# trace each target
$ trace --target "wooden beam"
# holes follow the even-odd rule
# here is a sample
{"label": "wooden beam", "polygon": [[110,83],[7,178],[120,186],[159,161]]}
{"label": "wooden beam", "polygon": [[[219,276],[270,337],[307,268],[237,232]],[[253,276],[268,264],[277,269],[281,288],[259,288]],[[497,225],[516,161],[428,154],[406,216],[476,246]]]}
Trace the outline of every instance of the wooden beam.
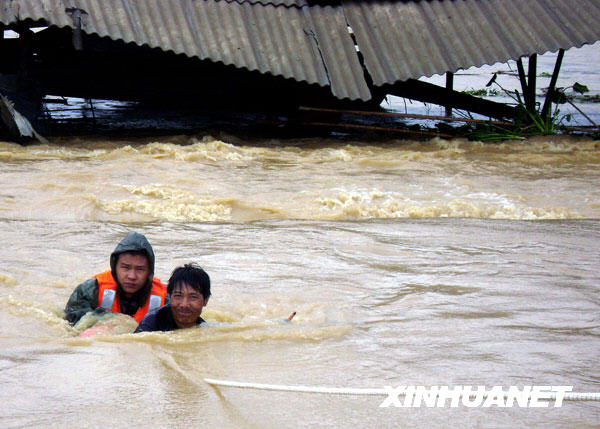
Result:
{"label": "wooden beam", "polygon": [[[454,77],[454,73],[450,72],[446,72],[446,89],[450,91],[454,90],[453,89]],[[452,107],[450,106],[446,106],[445,112],[445,116],[447,117],[451,117],[452,115]]]}
{"label": "wooden beam", "polygon": [[516,114],[516,109],[511,106],[472,96],[464,93],[451,90],[429,83],[414,79],[409,80],[383,87],[384,90],[389,94],[420,101],[433,103],[443,106],[449,106],[456,109],[460,109],[499,119],[514,118]]}
{"label": "wooden beam", "polygon": [[[7,61],[5,50],[4,32],[6,28],[5,24],[0,23],[0,61]],[[0,68],[0,74],[3,70],[3,68],[1,65]]]}
{"label": "wooden beam", "polygon": [[483,124],[487,124],[503,126],[513,126],[514,124],[510,122],[484,120],[459,117],[450,117],[431,115],[413,114],[394,112],[368,111],[360,110],[338,109],[315,107],[305,106],[301,106],[297,109],[300,111],[311,111],[327,113],[342,114],[350,114],[366,116],[394,117],[403,118],[407,118],[427,120],[434,120],[454,122],[476,123]]}
{"label": "wooden beam", "polygon": [[77,8],[67,8],[65,11],[70,14],[73,22],[72,39],[73,46],[76,51],[83,51],[82,23],[82,15],[85,14],[87,15],[87,12],[81,9]]}
{"label": "wooden beam", "polygon": [[558,53],[550,84],[547,92],[541,114],[542,117],[545,118],[549,115],[552,103],[552,98],[554,94],[559,73],[564,55],[564,49],[560,49]]}
{"label": "wooden beam", "polygon": [[517,59],[517,65],[519,78],[521,85],[522,93],[524,97],[525,97],[528,92],[528,88],[527,81],[525,74],[522,58]]}
{"label": "wooden beam", "polygon": [[531,112],[535,112],[536,102],[536,91],[537,69],[537,54],[534,54],[529,57],[528,70],[527,93],[525,100],[527,110]]}
{"label": "wooden beam", "polygon": [[392,133],[390,132],[414,135],[421,135],[431,137],[441,137],[449,139],[454,137],[451,135],[443,133],[398,128],[374,126],[356,124],[338,123],[310,122],[302,122],[300,125],[304,127],[309,126],[333,128],[343,128],[374,131]]}
{"label": "wooden beam", "polygon": [[27,27],[20,23],[18,30],[19,36],[18,42],[19,56],[19,63],[18,74],[20,78],[25,79],[29,77],[32,59],[33,57],[33,32]]}

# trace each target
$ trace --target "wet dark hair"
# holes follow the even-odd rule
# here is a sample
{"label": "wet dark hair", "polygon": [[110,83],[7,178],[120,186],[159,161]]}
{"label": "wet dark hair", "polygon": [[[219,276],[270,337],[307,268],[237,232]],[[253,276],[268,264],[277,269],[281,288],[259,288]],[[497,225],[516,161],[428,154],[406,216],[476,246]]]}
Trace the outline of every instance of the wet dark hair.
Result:
{"label": "wet dark hair", "polygon": [[117,263],[120,256],[123,255],[143,256],[147,259],[149,267],[151,269],[150,265],[151,263],[147,251],[143,250],[126,250],[116,255],[115,263]]}
{"label": "wet dark hair", "polygon": [[193,263],[189,263],[174,269],[168,282],[167,288],[167,292],[170,296],[177,286],[185,283],[195,290],[201,293],[206,300],[211,295],[210,288],[210,279],[207,273],[199,266]]}

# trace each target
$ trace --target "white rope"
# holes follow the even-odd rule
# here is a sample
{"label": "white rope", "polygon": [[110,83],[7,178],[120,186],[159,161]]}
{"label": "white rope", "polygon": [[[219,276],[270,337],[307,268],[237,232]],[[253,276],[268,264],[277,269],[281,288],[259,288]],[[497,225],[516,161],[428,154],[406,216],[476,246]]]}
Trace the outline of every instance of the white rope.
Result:
{"label": "white rope", "polygon": [[315,393],[349,395],[381,395],[386,396],[387,394],[384,389],[352,388],[336,388],[328,387],[306,386],[297,385],[293,386],[266,384],[239,382],[205,378],[204,381],[212,385],[263,390]]}
{"label": "white rope", "polygon": [[[388,390],[380,388],[350,388],[328,387],[293,385],[282,385],[240,382],[205,378],[204,381],[211,385],[260,390],[281,391],[328,394],[347,395],[387,396],[390,392]],[[564,392],[563,400],[580,401],[600,401],[600,393]],[[545,397],[545,399],[556,400],[556,393],[548,392],[549,397]],[[504,392],[504,398],[508,396],[508,392]],[[473,393],[469,396],[473,397],[477,394]],[[404,392],[399,394],[404,397]],[[483,395],[487,398],[487,393]]]}

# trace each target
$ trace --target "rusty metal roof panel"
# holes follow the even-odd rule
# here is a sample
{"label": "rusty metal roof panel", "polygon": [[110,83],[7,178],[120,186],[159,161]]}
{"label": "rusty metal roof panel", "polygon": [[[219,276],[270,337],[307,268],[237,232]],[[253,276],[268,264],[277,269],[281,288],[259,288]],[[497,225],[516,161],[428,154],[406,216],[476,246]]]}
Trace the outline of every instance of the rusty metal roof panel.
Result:
{"label": "rusty metal roof panel", "polygon": [[344,9],[365,59],[365,65],[375,84],[380,85],[487,64],[506,61],[535,53],[553,52],[561,48],[567,49],[600,40],[600,0],[452,0],[403,1],[381,0],[377,1],[344,1]]}

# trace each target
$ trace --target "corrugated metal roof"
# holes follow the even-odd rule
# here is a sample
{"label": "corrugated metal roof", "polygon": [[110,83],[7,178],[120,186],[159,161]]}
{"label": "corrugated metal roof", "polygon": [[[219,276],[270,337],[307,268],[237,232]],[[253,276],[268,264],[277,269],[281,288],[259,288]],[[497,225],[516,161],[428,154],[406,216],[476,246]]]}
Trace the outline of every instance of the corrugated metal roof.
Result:
{"label": "corrugated metal roof", "polygon": [[75,27],[73,8],[83,9],[82,31],[199,58],[329,87],[336,98],[369,100],[371,96],[352,38],[348,31],[350,25],[364,58],[365,66],[376,86],[487,64],[506,61],[526,55],[569,48],[600,40],[600,0],[413,0],[351,1],[269,0],[0,0],[0,21],[6,24],[28,19],[60,27]]}
{"label": "corrugated metal roof", "polygon": [[0,20],[7,24],[20,20],[30,19],[61,27],[74,27],[73,14],[65,11],[76,8],[86,11],[82,16],[82,30],[87,33],[152,47],[248,69],[330,87],[334,97],[369,100],[371,95],[363,76],[363,72],[347,29],[347,25],[341,6],[306,6],[297,1],[265,1],[163,0],[1,0]]}
{"label": "corrugated metal roof", "polygon": [[600,0],[517,0],[395,1],[344,2],[344,9],[365,59],[365,65],[375,84],[379,85],[487,64],[492,64],[536,53],[553,52],[561,48],[567,49],[600,40]]}

